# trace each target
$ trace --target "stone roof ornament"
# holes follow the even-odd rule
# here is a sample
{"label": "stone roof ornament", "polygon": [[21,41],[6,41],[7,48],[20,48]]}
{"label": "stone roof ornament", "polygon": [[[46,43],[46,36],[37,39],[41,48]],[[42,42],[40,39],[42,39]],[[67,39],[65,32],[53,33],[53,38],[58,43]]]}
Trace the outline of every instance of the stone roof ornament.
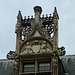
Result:
{"label": "stone roof ornament", "polygon": [[23,19],[20,10],[18,16],[19,17],[17,17],[19,21],[18,23],[17,21],[16,27],[16,31],[18,31],[17,35],[18,35],[17,39],[18,41],[17,42],[21,44],[26,41],[31,39],[32,38],[38,37],[42,37],[50,42],[53,46],[53,51],[59,51],[58,48],[58,20],[59,18],[56,7],[54,9],[53,17],[50,13],[49,17],[47,13],[45,17],[44,14],[42,17],[40,16],[42,12],[42,8],[39,6],[35,6],[34,9],[35,15],[34,19],[32,15],[30,19],[29,15],[27,19],[25,15],[25,18]]}
{"label": "stone roof ornament", "polygon": [[18,12],[17,21],[21,22],[22,20],[22,18],[21,11]]}
{"label": "stone roof ornament", "polygon": [[43,9],[39,6],[35,6],[34,9],[35,14],[37,12],[39,12],[41,15],[42,10]]}
{"label": "stone roof ornament", "polygon": [[60,19],[59,18],[56,7],[54,9],[54,13],[53,14],[54,18]]}

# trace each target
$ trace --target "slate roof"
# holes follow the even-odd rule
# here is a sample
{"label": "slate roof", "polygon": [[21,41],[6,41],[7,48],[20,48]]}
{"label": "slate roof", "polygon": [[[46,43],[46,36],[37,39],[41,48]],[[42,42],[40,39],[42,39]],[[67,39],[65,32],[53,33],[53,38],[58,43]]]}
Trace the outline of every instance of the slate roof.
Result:
{"label": "slate roof", "polygon": [[[75,55],[67,55],[60,57],[60,58],[63,64],[65,70],[68,74],[69,75],[75,75]],[[0,75],[13,75],[14,74],[13,61],[14,60],[1,59],[0,62]]]}

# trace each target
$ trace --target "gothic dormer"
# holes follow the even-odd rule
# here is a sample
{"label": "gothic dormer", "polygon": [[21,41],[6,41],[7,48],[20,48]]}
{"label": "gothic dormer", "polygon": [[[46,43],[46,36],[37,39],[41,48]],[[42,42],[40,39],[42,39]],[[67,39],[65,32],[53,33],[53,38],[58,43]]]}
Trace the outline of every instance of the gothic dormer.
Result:
{"label": "gothic dormer", "polygon": [[17,18],[17,22],[15,31],[16,35],[16,51],[11,51],[7,54],[7,58],[10,59],[16,60],[14,62],[14,75],[60,75],[64,74],[63,66],[59,58],[59,56],[61,56],[65,54],[65,48],[62,46],[60,49],[58,46],[58,20],[59,18],[56,7],[54,9],[53,15],[49,14],[51,15],[46,14],[46,16],[42,15],[42,16],[41,18],[42,8],[39,6],[35,6],[34,9],[35,16],[33,18],[33,16],[26,18],[26,15],[23,19],[21,12],[19,11]]}

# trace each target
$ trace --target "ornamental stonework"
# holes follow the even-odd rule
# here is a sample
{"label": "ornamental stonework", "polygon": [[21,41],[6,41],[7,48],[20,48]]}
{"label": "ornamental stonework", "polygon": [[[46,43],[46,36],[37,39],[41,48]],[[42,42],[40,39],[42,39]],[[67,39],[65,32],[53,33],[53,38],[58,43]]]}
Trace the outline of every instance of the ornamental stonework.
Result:
{"label": "ornamental stonework", "polygon": [[[54,11],[52,15],[50,14],[49,16],[47,13],[45,17],[43,14],[41,18],[42,8],[39,6],[35,6],[34,9],[35,16],[33,17],[34,16],[30,16],[29,15],[27,19],[26,16],[23,18],[20,10],[17,17],[17,22],[15,30],[16,36],[16,49],[15,51],[11,51],[7,54],[7,58],[11,60],[14,60],[14,75],[23,75],[30,74],[28,75],[33,74],[34,75],[42,74],[55,75],[59,75],[59,72],[61,65],[59,58],[59,56],[61,56],[65,55],[65,48],[63,46],[59,48],[58,45],[58,22],[59,18],[56,7],[55,6]],[[46,64],[45,69],[47,65],[47,67],[50,67],[46,69],[48,70],[47,71],[43,68],[40,69],[41,65],[42,62],[45,66]],[[27,65],[31,65],[33,67],[32,69],[28,71],[29,70],[25,68],[31,68]],[[42,71],[43,69],[43,72],[40,72],[40,70]]]}

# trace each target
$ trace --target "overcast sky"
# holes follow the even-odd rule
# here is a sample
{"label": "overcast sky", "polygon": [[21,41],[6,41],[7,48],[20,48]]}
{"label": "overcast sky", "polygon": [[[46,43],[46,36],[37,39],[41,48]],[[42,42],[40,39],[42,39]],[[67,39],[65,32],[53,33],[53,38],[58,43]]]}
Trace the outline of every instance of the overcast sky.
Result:
{"label": "overcast sky", "polygon": [[58,43],[59,47],[64,46],[66,51],[66,55],[75,55],[75,0],[0,0],[0,59],[5,59],[7,54],[10,50],[14,51],[16,46],[16,41],[15,26],[17,22],[17,19],[18,11],[21,10],[22,16],[29,16],[34,15],[34,12],[33,7],[36,6],[41,6],[43,11],[42,14],[50,14],[50,13],[52,14],[54,10],[54,7],[56,7],[58,12],[59,18],[59,34]]}

